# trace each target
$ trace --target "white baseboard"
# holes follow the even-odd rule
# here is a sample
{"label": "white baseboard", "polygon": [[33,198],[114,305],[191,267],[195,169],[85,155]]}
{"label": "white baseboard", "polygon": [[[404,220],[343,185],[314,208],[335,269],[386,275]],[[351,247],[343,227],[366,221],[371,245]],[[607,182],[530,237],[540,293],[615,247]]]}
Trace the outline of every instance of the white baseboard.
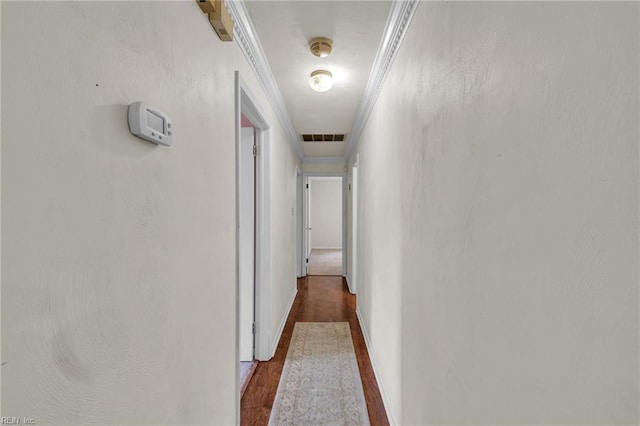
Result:
{"label": "white baseboard", "polygon": [[351,285],[350,280],[351,279],[349,274],[344,274],[343,276],[345,279],[346,280],[349,291],[351,294],[355,294],[352,289]]}
{"label": "white baseboard", "polygon": [[342,247],[312,247],[312,251],[313,249],[328,250],[342,250]]}
{"label": "white baseboard", "polygon": [[293,292],[286,308],[274,340],[272,343],[272,349],[270,357],[271,359],[274,356],[283,331],[294,301],[297,294],[297,282],[296,287]]}
{"label": "white baseboard", "polygon": [[384,383],[380,374],[377,363],[373,354],[369,337],[366,327],[364,325],[359,308],[356,306],[356,313],[365,341],[370,360],[382,399],[389,422],[391,426],[397,426],[389,401],[388,395],[385,388]]}

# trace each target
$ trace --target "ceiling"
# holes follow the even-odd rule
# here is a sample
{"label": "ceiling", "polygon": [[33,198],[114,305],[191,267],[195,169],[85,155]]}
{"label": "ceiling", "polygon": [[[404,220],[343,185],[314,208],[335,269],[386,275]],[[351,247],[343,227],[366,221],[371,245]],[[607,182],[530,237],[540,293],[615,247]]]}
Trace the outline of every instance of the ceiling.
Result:
{"label": "ceiling", "polygon": [[[391,1],[257,1],[245,0],[245,5],[282,97],[297,136],[302,141],[300,134],[348,134],[352,129],[383,34],[391,6]],[[344,142],[300,142],[305,157],[341,157],[345,156],[346,138]],[[319,93],[309,87],[309,77],[311,72],[318,69],[326,69],[334,75],[334,87],[327,92]],[[315,57],[309,50],[309,40],[319,35],[333,40],[333,50],[331,55],[325,58]]]}

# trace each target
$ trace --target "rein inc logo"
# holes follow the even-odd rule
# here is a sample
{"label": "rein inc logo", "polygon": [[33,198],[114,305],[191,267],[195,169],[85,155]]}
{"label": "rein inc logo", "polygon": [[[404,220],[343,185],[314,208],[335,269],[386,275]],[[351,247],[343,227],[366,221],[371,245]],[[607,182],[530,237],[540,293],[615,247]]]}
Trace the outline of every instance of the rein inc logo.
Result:
{"label": "rein inc logo", "polygon": [[0,417],[0,424],[5,425],[33,425],[37,424],[35,420],[35,419],[24,417],[6,417],[2,416],[4,417]]}

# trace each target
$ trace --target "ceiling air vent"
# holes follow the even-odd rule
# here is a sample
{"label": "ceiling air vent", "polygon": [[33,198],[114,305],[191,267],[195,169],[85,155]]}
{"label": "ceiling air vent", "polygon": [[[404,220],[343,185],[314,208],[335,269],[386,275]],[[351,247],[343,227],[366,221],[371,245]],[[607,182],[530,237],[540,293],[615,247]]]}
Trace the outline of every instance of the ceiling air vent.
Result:
{"label": "ceiling air vent", "polygon": [[346,134],[301,134],[303,142],[344,142]]}

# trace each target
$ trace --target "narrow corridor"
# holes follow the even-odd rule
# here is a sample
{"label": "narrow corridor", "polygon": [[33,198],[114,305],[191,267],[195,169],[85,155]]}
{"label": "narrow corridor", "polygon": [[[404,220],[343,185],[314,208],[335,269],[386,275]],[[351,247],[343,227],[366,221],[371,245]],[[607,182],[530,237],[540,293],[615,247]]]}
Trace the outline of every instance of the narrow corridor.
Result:
{"label": "narrow corridor", "polygon": [[388,421],[364,340],[355,311],[355,296],[349,293],[343,277],[327,276],[311,276],[298,279],[298,291],[273,360],[259,363],[241,401],[241,425],[267,425],[291,338],[295,322],[348,321],[350,326],[370,420],[372,425],[389,425]]}

